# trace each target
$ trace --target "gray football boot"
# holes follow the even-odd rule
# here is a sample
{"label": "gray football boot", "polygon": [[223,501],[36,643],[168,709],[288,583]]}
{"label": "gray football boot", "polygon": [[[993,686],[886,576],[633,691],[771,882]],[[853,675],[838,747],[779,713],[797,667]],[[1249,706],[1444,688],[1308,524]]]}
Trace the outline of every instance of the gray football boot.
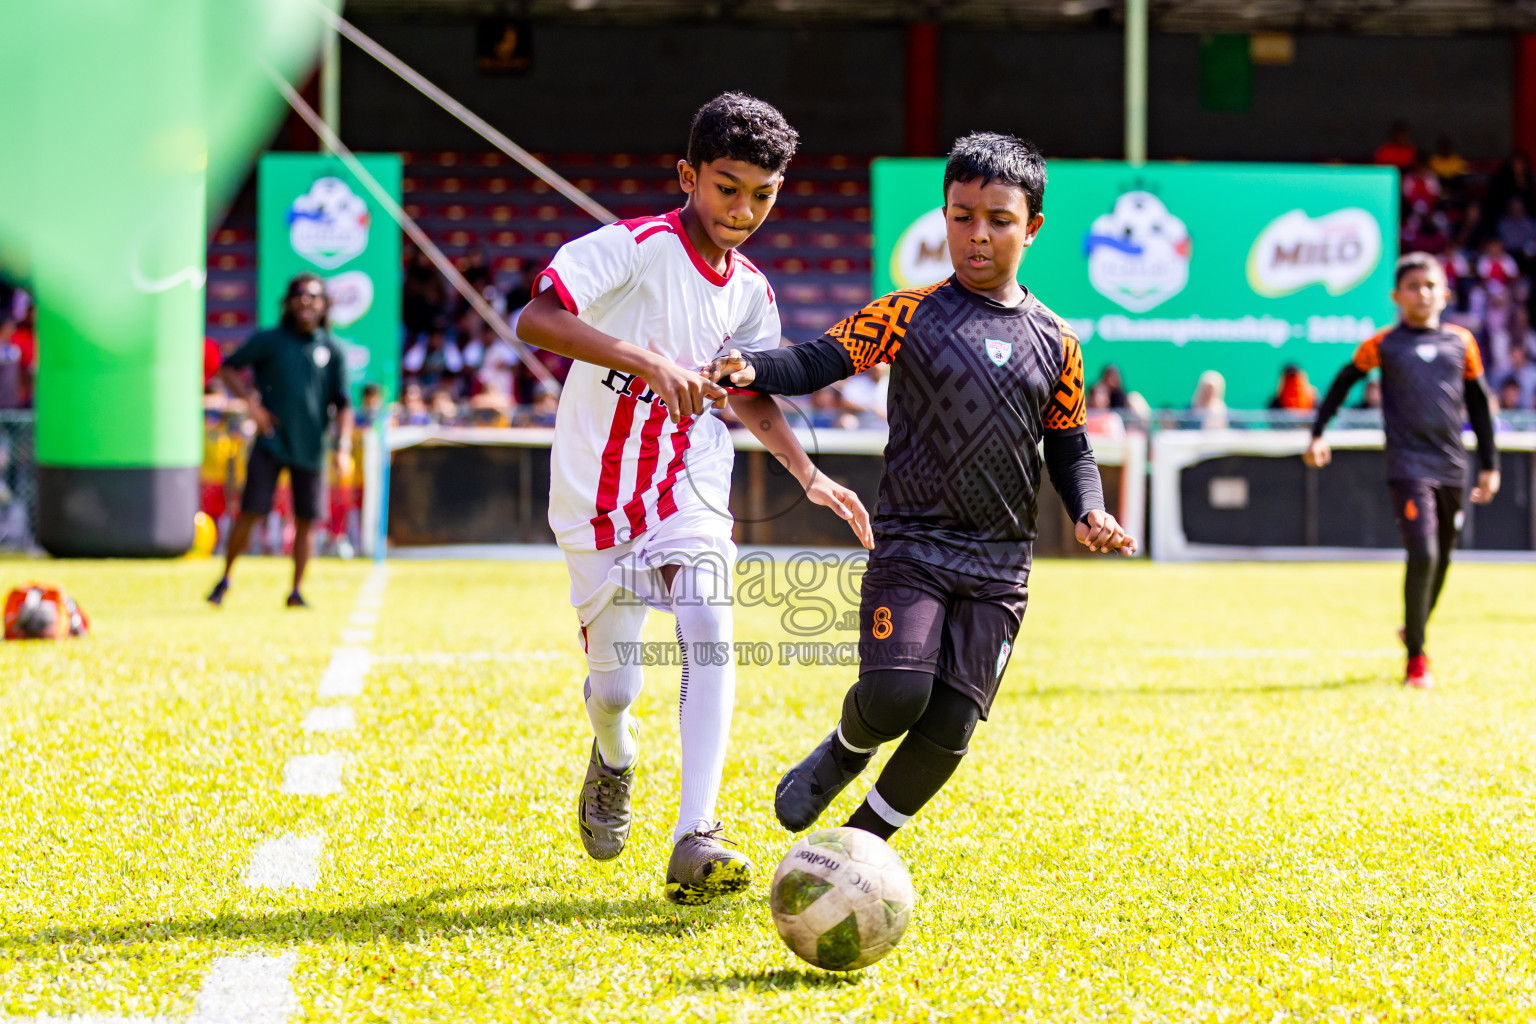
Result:
{"label": "gray football boot", "polygon": [[578,799],[577,815],[579,832],[586,852],[594,859],[607,860],[616,857],[622,852],[631,828],[631,798],[639,757],[622,771],[610,768],[602,761],[597,743],[594,739],[584,780]]}
{"label": "gray football boot", "polygon": [[752,862],[743,854],[726,846],[736,846],[734,841],[721,835],[724,826],[717,822],[713,827],[685,834],[676,844],[669,860],[664,896],[669,902],[682,905],[701,905],[723,896],[729,896],[745,891],[751,884],[754,868]]}
{"label": "gray football boot", "polygon": [[835,729],[804,759],[785,773],[775,791],[775,813],[782,826],[792,832],[799,832],[812,826],[842,790],[867,767],[875,752],[838,754],[837,749],[848,750],[839,741]]}

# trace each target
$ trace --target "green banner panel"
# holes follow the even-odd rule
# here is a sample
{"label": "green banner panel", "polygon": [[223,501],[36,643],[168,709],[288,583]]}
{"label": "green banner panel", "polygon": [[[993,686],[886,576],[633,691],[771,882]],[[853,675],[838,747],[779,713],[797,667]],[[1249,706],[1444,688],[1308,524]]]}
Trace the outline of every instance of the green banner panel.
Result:
{"label": "green banner panel", "polygon": [[[1296,362],[1322,390],[1357,342],[1392,322],[1392,267],[1397,255],[1397,171],[1389,168],[1267,164],[1125,163],[1051,160],[1042,231],[1021,268],[1020,279],[1050,308],[1073,323],[1081,337],[1090,382],[1107,363],[1120,365],[1128,388],[1141,392],[1155,407],[1186,407],[1201,372],[1214,368],[1227,378],[1227,403],[1234,408],[1262,408],[1271,400],[1283,365]],[[951,272],[941,209],[943,159],[876,159],[872,169],[875,294],[939,281]]]}
{"label": "green banner panel", "polygon": [[[379,383],[388,402],[398,391],[400,353],[401,235],[393,220],[364,185],[337,158],[323,154],[269,153],[261,157],[258,175],[258,322],[263,328],[277,325],[287,284],[294,275],[307,270],[325,277],[332,298],[331,321],[333,333],[345,349],[354,402],[359,401],[364,382]],[[398,204],[401,193],[402,162],[396,154],[370,154],[357,157],[365,170]]]}

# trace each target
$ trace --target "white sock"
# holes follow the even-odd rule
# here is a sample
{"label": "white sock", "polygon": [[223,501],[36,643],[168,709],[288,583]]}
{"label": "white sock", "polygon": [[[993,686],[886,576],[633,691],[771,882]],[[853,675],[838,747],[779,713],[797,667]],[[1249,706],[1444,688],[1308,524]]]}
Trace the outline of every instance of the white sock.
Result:
{"label": "white sock", "polygon": [[[673,836],[674,844],[687,833],[713,827],[734,702],[735,678],[734,654],[730,646],[733,633],[733,614],[729,604],[710,604],[699,596],[715,594],[721,586],[714,574],[691,566],[680,569],[673,586],[677,633],[683,652],[683,669],[679,705],[681,740],[681,796],[678,819]],[[686,574],[695,574],[693,580],[684,580]]]}
{"label": "white sock", "polygon": [[612,769],[622,770],[634,763],[638,753],[634,723],[629,709],[639,694],[643,683],[643,672],[639,664],[610,671],[590,669],[584,689],[585,705],[604,765]]}

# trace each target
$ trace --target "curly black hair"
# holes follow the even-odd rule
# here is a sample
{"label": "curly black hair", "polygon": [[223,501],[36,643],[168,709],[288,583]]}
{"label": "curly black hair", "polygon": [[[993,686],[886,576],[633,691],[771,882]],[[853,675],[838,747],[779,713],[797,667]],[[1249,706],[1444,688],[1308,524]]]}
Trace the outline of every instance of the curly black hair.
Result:
{"label": "curly black hair", "polygon": [[695,168],[716,159],[735,159],[781,174],[796,151],[799,136],[775,107],[765,101],[737,92],[726,92],[708,102],[697,111],[690,129],[686,160]]}
{"label": "curly black hair", "polygon": [[956,181],[968,182],[981,178],[983,186],[997,180],[1024,190],[1032,217],[1043,213],[1043,202],[1047,181],[1046,163],[1041,153],[1032,143],[1011,135],[986,132],[974,132],[956,140],[948,156],[943,183],[946,199],[949,186]]}

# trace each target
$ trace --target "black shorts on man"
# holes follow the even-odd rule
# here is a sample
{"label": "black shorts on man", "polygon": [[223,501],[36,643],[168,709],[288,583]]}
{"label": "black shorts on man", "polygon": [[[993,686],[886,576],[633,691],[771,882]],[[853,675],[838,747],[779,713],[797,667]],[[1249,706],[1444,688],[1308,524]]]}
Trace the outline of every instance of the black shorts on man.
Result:
{"label": "black shorts on man", "polygon": [[240,512],[264,516],[271,512],[280,474],[284,469],[288,470],[295,519],[312,520],[319,518],[323,502],[323,472],[281,462],[265,447],[256,445],[251,448]]}

